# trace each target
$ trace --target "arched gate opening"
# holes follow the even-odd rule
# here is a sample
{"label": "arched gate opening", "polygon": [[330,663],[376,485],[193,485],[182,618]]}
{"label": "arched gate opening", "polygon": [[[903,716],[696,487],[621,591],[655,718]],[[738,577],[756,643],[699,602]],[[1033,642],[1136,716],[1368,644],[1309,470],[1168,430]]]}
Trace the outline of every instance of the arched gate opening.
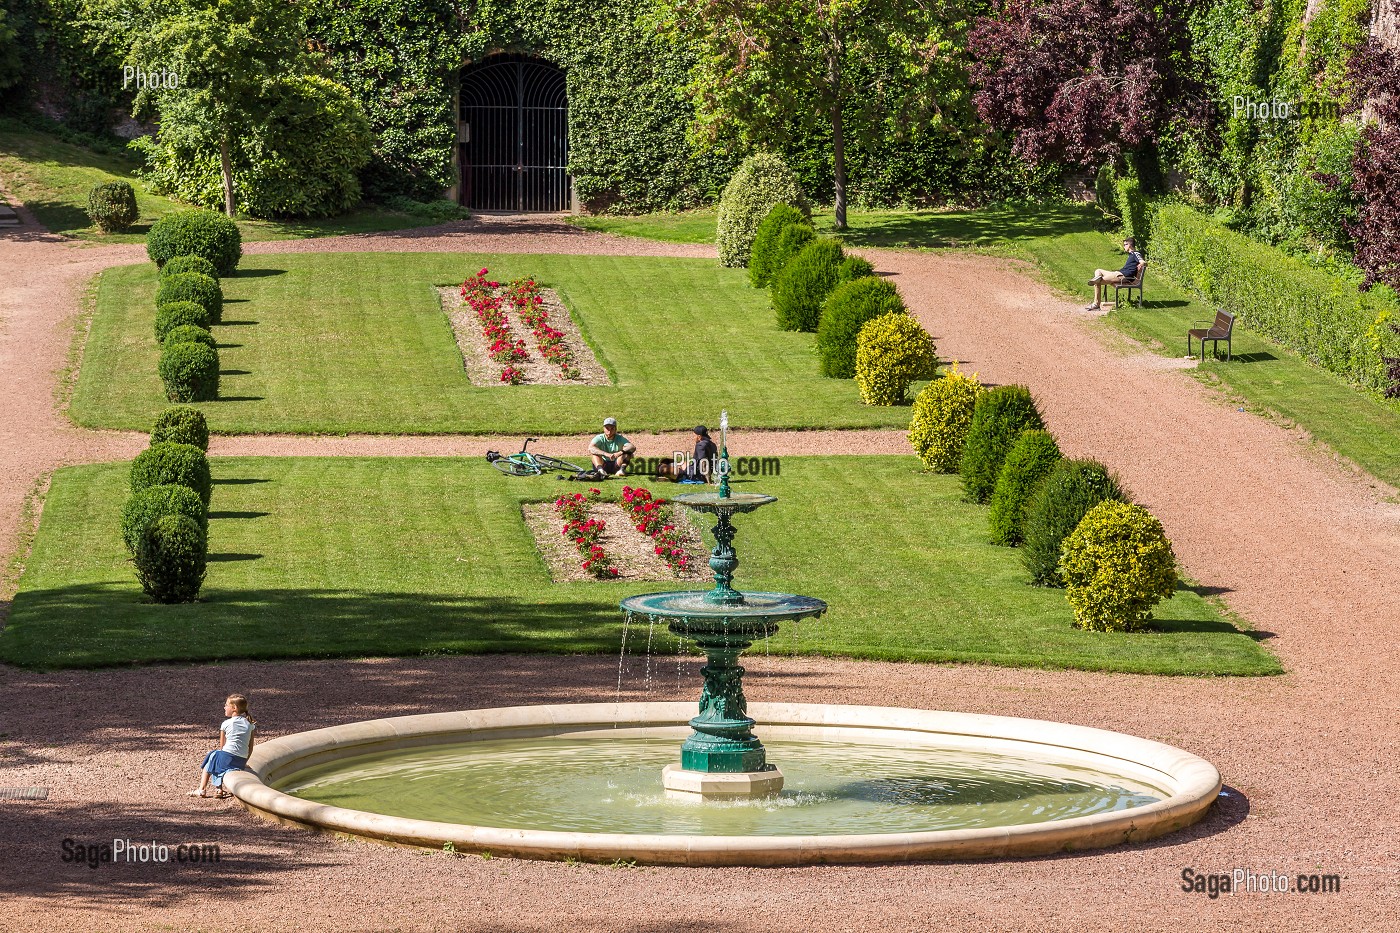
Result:
{"label": "arched gate opening", "polygon": [[468,208],[480,210],[538,212],[565,211],[571,209],[571,181],[568,171],[568,113],[565,75],[562,70],[542,60],[519,54],[494,55],[466,67],[461,74],[459,144],[460,202]]}

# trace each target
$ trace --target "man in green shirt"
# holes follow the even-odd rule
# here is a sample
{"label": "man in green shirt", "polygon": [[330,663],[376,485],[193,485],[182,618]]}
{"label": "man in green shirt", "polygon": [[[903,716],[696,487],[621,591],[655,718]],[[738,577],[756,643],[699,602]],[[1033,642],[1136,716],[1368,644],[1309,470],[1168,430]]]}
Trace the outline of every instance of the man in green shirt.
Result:
{"label": "man in green shirt", "polygon": [[608,416],[603,423],[603,432],[594,438],[588,451],[595,469],[608,476],[623,473],[636,452],[635,446],[624,436],[618,432],[616,419]]}

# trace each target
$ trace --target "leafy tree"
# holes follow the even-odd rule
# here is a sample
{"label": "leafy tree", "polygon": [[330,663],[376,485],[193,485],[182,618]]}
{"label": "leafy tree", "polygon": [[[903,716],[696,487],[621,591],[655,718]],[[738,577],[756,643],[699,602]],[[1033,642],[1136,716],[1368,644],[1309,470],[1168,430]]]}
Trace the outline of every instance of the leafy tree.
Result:
{"label": "leafy tree", "polygon": [[896,116],[908,122],[959,124],[954,114],[966,105],[965,68],[960,51],[961,15],[941,0],[744,0],[673,0],[657,5],[658,28],[678,42],[694,47],[697,58],[688,92],[697,106],[696,136],[713,141],[736,131],[747,143],[774,144],[788,140],[795,132],[829,132],[837,229],[846,229],[847,189],[846,151],[848,124],[865,118],[865,123]]}
{"label": "leafy tree", "polygon": [[16,30],[7,23],[7,11],[0,7],[0,92],[6,91],[18,83],[22,73],[21,51]]}
{"label": "leafy tree", "polygon": [[1147,143],[1154,142],[1182,103],[1196,96],[1197,85],[1189,58],[1190,37],[1185,17],[1195,0],[1007,0],[993,16],[979,17],[969,36],[975,105],[982,118],[994,128],[1015,133],[1014,152],[1032,164],[1058,160],[1093,169]]}
{"label": "leafy tree", "polygon": [[1367,272],[1366,287],[1381,281],[1400,290],[1400,185],[1395,184],[1400,171],[1400,53],[1371,38],[1350,61],[1348,72],[1353,88],[1351,108],[1360,111],[1367,122],[1352,164],[1352,192],[1358,203],[1356,220],[1346,226],[1355,244],[1356,263]]}
{"label": "leafy tree", "polygon": [[285,0],[153,0],[135,10],[108,5],[102,15],[134,33],[126,64],[151,74],[164,69],[178,75],[178,88],[142,88],[136,96],[136,113],[158,113],[162,136],[195,148],[212,147],[218,151],[225,212],[232,217],[236,210],[233,152],[237,144],[265,119],[277,101],[265,91],[269,82],[309,69],[300,7]]}

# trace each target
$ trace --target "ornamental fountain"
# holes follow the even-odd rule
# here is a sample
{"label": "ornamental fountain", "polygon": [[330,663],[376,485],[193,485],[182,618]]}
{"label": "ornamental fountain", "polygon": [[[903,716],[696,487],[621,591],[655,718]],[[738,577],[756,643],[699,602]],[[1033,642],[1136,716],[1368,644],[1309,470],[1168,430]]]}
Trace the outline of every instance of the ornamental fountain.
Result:
{"label": "ornamental fountain", "polygon": [[721,436],[717,468],[719,475],[718,491],[678,495],[673,501],[698,512],[716,516],[713,532],[716,543],[709,561],[716,583],[710,591],[673,591],[636,595],[620,601],[626,617],[645,616],[652,625],[663,619],[672,633],[690,640],[706,654],[698,714],[688,722],[693,730],[681,747],[680,763],[670,763],[662,770],[662,785],[672,794],[705,798],[732,798],[775,794],[783,788],[784,778],[780,768],[766,760],[766,749],[753,733],[755,722],[748,714],[738,656],[755,641],[775,635],[782,621],[816,617],[826,612],[827,604],[817,598],[781,593],[736,591],[732,580],[739,563],[733,543],[736,533],[731,516],[754,511],[777,501],[776,497],[755,493],[732,494],[729,481],[726,411],[721,414]]}
{"label": "ornamental fountain", "polygon": [[[1211,764],[1178,748],[1119,733],[1046,721],[945,711],[807,703],[747,703],[738,656],[756,640],[774,635],[783,621],[820,616],[828,606],[812,596],[736,590],[735,516],[776,502],[774,496],[732,492],[727,481],[727,416],[721,419],[719,490],[680,495],[672,501],[714,517],[713,589],[642,594],[620,600],[626,618],[644,616],[697,645],[706,655],[699,704],[679,702],[605,702],[456,710],[349,723],[259,742],[246,771],[230,772],[224,785],[250,812],[281,823],[399,845],[540,859],[626,860],[669,865],[792,865],[1030,856],[1140,842],[1187,827],[1205,815],[1221,788],[1221,776]],[[763,721],[764,736],[786,773],[769,760],[750,711]]]}

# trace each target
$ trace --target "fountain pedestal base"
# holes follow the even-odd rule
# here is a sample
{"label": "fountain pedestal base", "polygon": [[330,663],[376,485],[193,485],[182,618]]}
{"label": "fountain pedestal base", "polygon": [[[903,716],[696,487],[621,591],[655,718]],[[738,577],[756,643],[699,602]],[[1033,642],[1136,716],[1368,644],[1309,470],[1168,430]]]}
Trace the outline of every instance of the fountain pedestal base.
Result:
{"label": "fountain pedestal base", "polygon": [[784,782],[783,774],[777,767],[770,765],[763,771],[718,773],[687,770],[674,763],[666,765],[662,772],[662,783],[669,796],[686,797],[696,799],[734,799],[766,796],[778,793],[782,789]]}

